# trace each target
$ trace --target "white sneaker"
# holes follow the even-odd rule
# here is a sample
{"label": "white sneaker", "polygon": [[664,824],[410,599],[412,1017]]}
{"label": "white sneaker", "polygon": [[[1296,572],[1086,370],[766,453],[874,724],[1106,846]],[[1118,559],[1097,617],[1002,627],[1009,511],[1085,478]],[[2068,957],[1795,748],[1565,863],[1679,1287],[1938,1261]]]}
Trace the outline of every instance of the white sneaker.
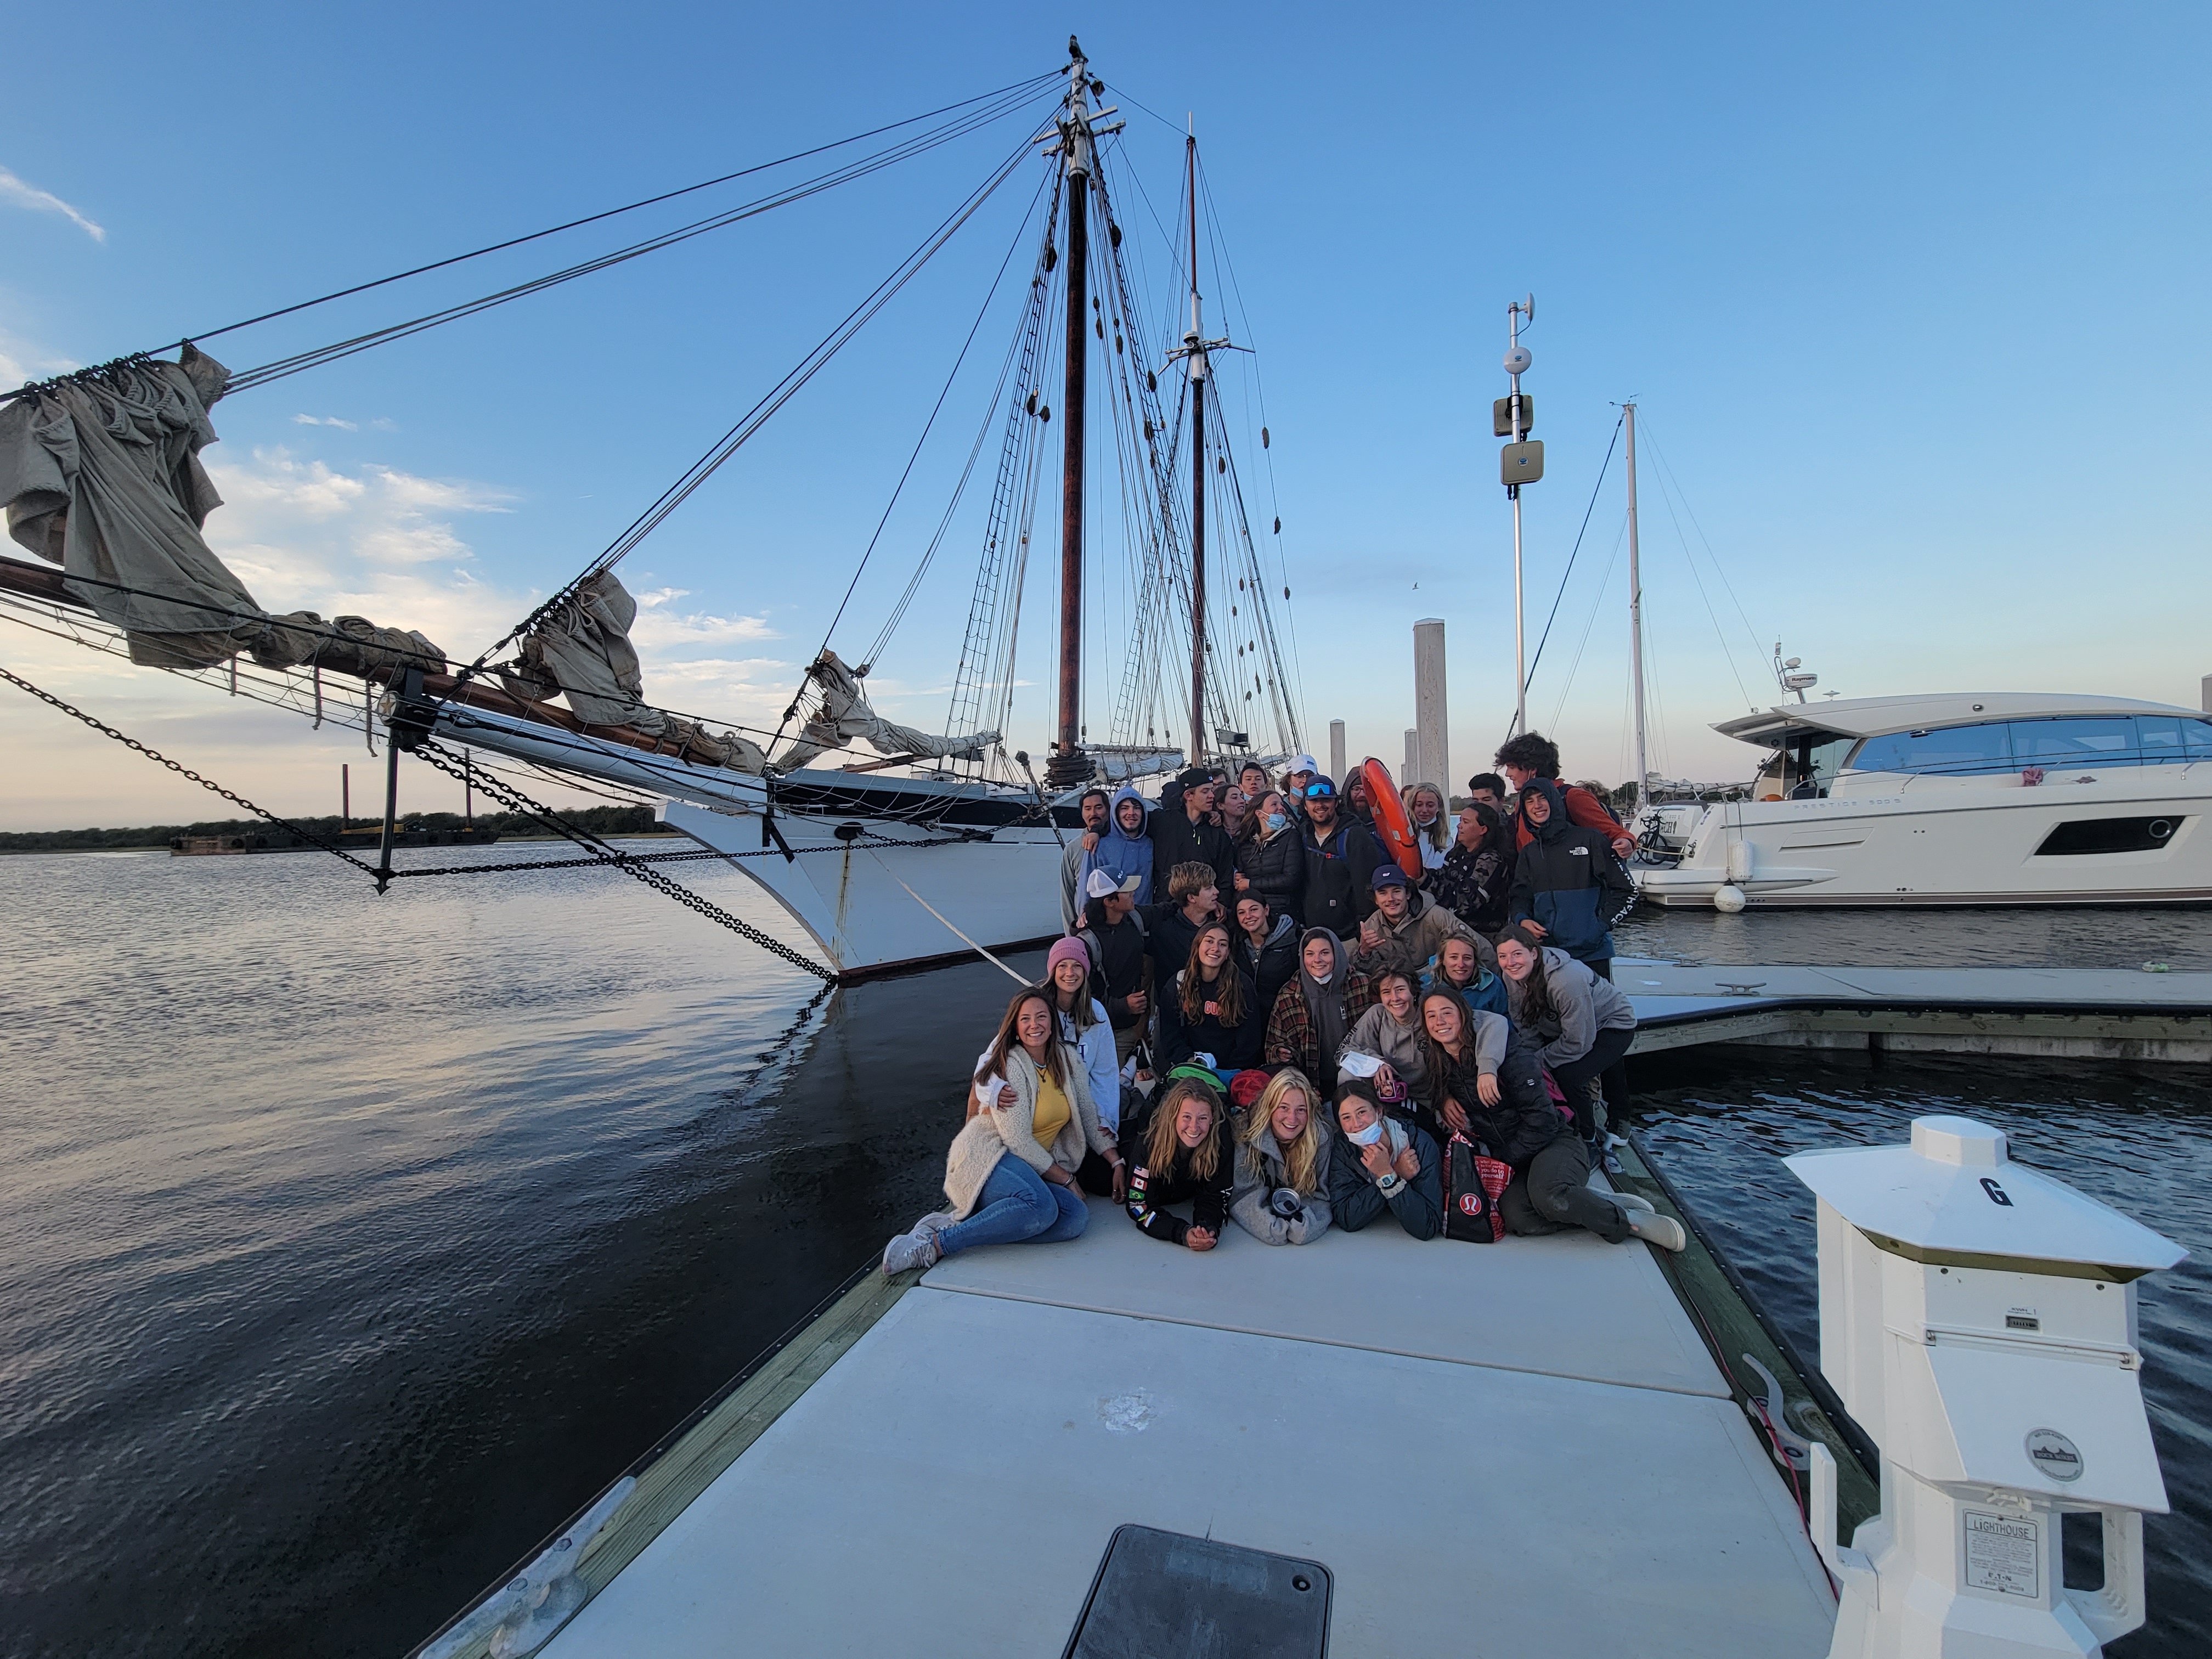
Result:
{"label": "white sneaker", "polygon": [[940,1259],[941,1251],[936,1233],[916,1231],[895,1237],[885,1248],[883,1267],[886,1275],[893,1275],[913,1269],[925,1269],[933,1266]]}
{"label": "white sneaker", "polygon": [[1653,1215],[1658,1213],[1651,1202],[1640,1195],[1626,1190],[1613,1189],[1604,1195],[1623,1210],[1631,1213],[1632,1220],[1637,1215]]}
{"label": "white sneaker", "polygon": [[1686,1235],[1680,1222],[1670,1217],[1656,1213],[1645,1214],[1632,1212],[1627,1214],[1631,1232],[1648,1243],[1677,1254],[1686,1248]]}
{"label": "white sneaker", "polygon": [[954,1224],[955,1218],[949,1212],[936,1211],[927,1213],[919,1219],[909,1231],[917,1235],[926,1234],[933,1237]]}

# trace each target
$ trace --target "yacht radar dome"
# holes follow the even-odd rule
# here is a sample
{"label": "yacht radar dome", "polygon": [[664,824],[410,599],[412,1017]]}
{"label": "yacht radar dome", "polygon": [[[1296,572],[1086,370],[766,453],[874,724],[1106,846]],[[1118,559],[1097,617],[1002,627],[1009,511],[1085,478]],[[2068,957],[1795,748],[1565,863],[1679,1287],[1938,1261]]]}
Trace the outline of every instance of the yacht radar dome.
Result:
{"label": "yacht radar dome", "polygon": [[1517,375],[1526,372],[1533,362],[1532,355],[1527,348],[1516,344],[1504,356],[1503,367],[1510,374]]}

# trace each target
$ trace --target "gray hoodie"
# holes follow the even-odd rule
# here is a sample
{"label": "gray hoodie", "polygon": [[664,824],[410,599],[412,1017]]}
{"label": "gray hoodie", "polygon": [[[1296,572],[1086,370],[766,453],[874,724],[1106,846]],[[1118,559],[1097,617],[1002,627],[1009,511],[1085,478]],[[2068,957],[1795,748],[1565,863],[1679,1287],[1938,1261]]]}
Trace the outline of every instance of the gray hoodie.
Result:
{"label": "gray hoodie", "polygon": [[1288,1176],[1280,1149],[1271,1132],[1261,1136],[1256,1147],[1240,1141],[1237,1146],[1230,1212],[1232,1218],[1261,1243],[1273,1245],[1308,1243],[1321,1237],[1331,1225],[1332,1212],[1328,1194],[1331,1137],[1322,1136],[1316,1174],[1320,1191],[1303,1198],[1302,1213],[1288,1218],[1276,1214],[1270,1205],[1274,1190],[1288,1185]]}
{"label": "gray hoodie", "polygon": [[1527,981],[1507,981],[1514,1026],[1540,1043],[1542,1061],[1550,1068],[1574,1062],[1589,1053],[1600,1030],[1633,1030],[1638,1023],[1627,994],[1559,949],[1545,945],[1540,951],[1555,1017],[1536,1020],[1529,1014]]}

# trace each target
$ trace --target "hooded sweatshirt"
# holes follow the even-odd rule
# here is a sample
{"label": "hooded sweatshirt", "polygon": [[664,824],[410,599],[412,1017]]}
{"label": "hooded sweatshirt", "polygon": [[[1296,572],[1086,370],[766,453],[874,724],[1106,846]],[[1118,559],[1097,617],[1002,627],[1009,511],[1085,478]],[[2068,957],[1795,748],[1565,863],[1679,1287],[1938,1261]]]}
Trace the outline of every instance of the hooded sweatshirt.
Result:
{"label": "hooded sweatshirt", "polygon": [[1298,1214],[1288,1218],[1274,1213],[1272,1201],[1276,1190],[1289,1186],[1289,1175],[1283,1152],[1271,1129],[1252,1145],[1237,1144],[1231,1203],[1231,1216],[1249,1234],[1267,1244],[1304,1244],[1322,1236],[1333,1221],[1328,1193],[1334,1136],[1322,1136],[1315,1173],[1318,1189],[1315,1194],[1299,1195],[1302,1206]]}
{"label": "hooded sweatshirt", "polygon": [[1628,995],[1560,950],[1547,946],[1540,951],[1552,1008],[1548,1016],[1535,1013],[1526,979],[1517,984],[1508,981],[1516,1030],[1540,1046],[1541,1063],[1554,1069],[1582,1059],[1590,1052],[1600,1029],[1633,1030],[1638,1023]]}
{"label": "hooded sweatshirt", "polygon": [[1233,935],[1234,956],[1239,965],[1255,979],[1258,990],[1261,1009],[1271,1011],[1280,989],[1297,974],[1299,929],[1289,915],[1277,915],[1265,943],[1256,950],[1241,929]]}
{"label": "hooded sweatshirt", "polygon": [[1135,835],[1124,830],[1119,818],[1123,800],[1135,801],[1141,811],[1148,811],[1147,805],[1135,789],[1125,785],[1109,800],[1109,827],[1101,835],[1097,847],[1082,857],[1078,891],[1087,894],[1089,876],[1093,869],[1105,869],[1118,883],[1134,874],[1140,878],[1133,896],[1139,906],[1151,902],[1153,887],[1153,846],[1142,817]]}
{"label": "hooded sweatshirt", "polygon": [[[1335,933],[1325,926],[1308,927],[1298,940],[1298,971],[1279,993],[1269,1017],[1263,1045],[1263,1062],[1272,1066],[1295,1066],[1325,1094],[1335,1086],[1337,1056],[1352,1026],[1373,1004],[1373,993],[1365,975],[1350,967],[1349,956]],[[1304,967],[1305,947],[1316,939],[1326,939],[1333,954],[1333,968],[1325,979],[1318,980]]]}
{"label": "hooded sweatshirt", "polygon": [[1585,963],[1611,959],[1614,950],[1610,928],[1635,907],[1638,895],[1605,834],[1570,823],[1559,790],[1552,782],[1532,778],[1522,791],[1524,798],[1537,794],[1547,800],[1550,814],[1542,825],[1525,824],[1534,836],[1522,848],[1507,908],[1513,922],[1533,919],[1546,928],[1545,942]]}

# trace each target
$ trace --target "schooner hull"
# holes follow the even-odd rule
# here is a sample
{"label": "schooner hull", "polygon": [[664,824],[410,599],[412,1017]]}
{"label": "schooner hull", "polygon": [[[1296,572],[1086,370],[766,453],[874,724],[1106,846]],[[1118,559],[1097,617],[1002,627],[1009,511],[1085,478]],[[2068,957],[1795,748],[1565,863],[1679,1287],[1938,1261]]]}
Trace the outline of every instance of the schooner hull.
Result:
{"label": "schooner hull", "polygon": [[[735,866],[759,884],[812,936],[825,957],[846,981],[940,964],[974,956],[975,945],[994,952],[1045,945],[1062,931],[1058,896],[1062,847],[1051,829],[1036,825],[999,829],[982,840],[884,819],[813,817],[778,811],[773,823],[793,857],[763,849],[763,819],[758,812],[733,813],[671,799],[664,810],[665,822],[708,848],[737,856]],[[857,823],[864,833],[841,842],[836,830]]]}
{"label": "schooner hull", "polygon": [[824,961],[846,981],[963,960],[976,952],[1043,945],[1060,933],[1060,836],[1081,833],[1073,800],[1055,807],[1060,830],[1042,822],[1036,797],[975,781],[800,770],[774,780],[687,762],[586,734],[450,703],[440,707],[434,730],[447,740],[663,797],[659,815],[672,828],[728,858],[809,933]]}

